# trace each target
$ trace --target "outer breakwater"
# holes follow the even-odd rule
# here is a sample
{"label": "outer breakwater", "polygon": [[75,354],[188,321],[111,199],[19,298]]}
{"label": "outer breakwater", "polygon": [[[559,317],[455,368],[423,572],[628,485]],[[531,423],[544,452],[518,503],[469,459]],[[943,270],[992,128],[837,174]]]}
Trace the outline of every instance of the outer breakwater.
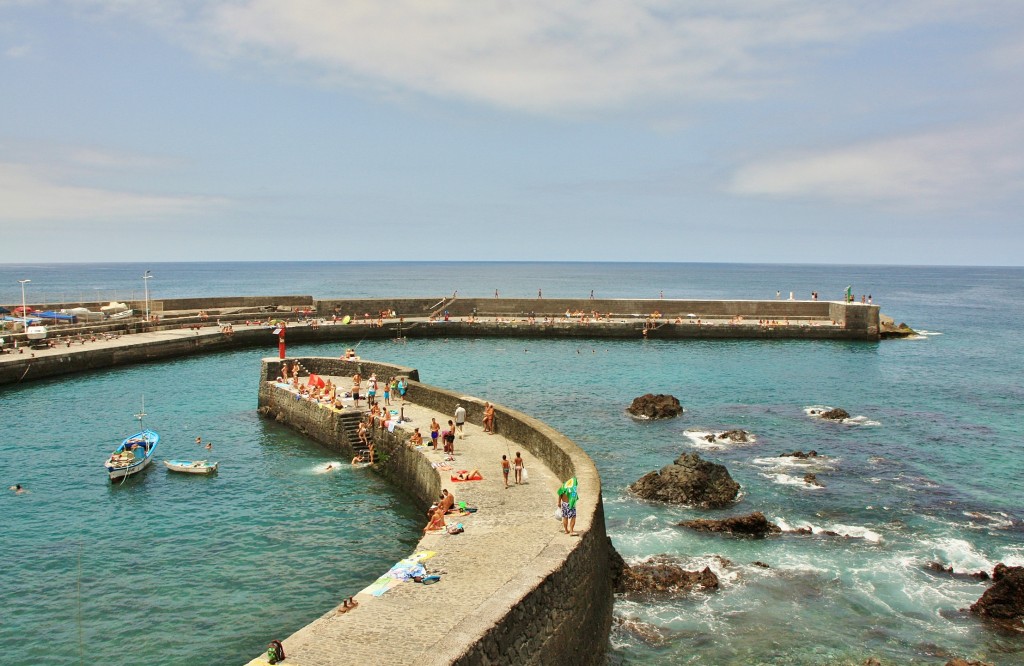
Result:
{"label": "outer breakwater", "polygon": [[[531,299],[492,299],[430,298],[330,300],[317,301],[308,296],[232,297],[149,302],[160,320],[148,323],[101,324],[68,330],[54,329],[55,348],[0,354],[0,385],[90,370],[243,347],[276,346],[277,339],[262,321],[286,319],[288,343],[344,341],[406,337],[479,337],[647,339],[818,339],[876,341],[880,339],[879,310],[877,305],[816,301],[750,301]],[[306,310],[327,323],[312,326],[304,314],[301,323],[294,309]],[[332,323],[335,316],[352,316],[352,324]],[[233,325],[231,333],[223,333],[216,320]],[[121,334],[110,341],[96,333]],[[391,317],[376,319],[381,312],[394,313]],[[210,313],[206,319],[198,315],[199,310]],[[600,312],[600,320],[589,316]]]}
{"label": "outer breakwater", "polygon": [[[594,464],[575,443],[545,424],[525,414],[498,405],[496,411],[497,435],[485,435],[481,429],[483,400],[419,382],[416,370],[389,365],[324,358],[299,358],[298,363],[309,372],[344,381],[357,371],[365,377],[373,371],[382,382],[399,375],[410,379],[406,402],[399,408],[407,420],[390,431],[379,428],[372,433],[380,462],[374,467],[425,508],[444,486],[479,511],[466,517],[451,518],[465,523],[463,535],[427,534],[416,550],[436,552],[427,567],[444,570],[440,584],[428,587],[407,581],[378,597],[365,593],[357,595],[358,608],[340,615],[333,609],[284,641],[289,664],[324,664],[369,662],[395,664],[602,663],[611,621],[611,545],[606,535],[600,481]],[[277,359],[263,361],[259,394],[260,411],[347,456],[352,454],[355,442],[349,423],[361,413],[354,408],[334,409],[303,399],[272,381],[281,369]],[[448,473],[432,466],[445,458],[440,452],[408,446],[413,426],[425,431],[432,415],[444,423],[459,403],[467,409],[466,439],[456,440],[456,468],[481,469],[484,481],[451,484]],[[551,516],[559,483],[572,475],[579,479],[581,491],[576,526],[579,537],[566,536]],[[530,474],[529,483],[504,490],[499,471],[500,456],[508,451],[523,451]]]}

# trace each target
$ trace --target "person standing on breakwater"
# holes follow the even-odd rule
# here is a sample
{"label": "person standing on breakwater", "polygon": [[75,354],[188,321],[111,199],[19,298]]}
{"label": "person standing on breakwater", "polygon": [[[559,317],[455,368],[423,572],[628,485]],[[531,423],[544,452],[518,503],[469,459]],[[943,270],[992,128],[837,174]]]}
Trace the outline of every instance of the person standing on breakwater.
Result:
{"label": "person standing on breakwater", "polygon": [[515,459],[513,460],[514,476],[514,481],[516,485],[522,484],[522,472],[524,468],[524,461],[521,456],[521,452],[517,451]]}
{"label": "person standing on breakwater", "polygon": [[448,423],[448,429],[444,431],[443,436],[445,453],[454,454],[455,428],[453,421],[449,418]]}
{"label": "person standing on breakwater", "polygon": [[352,379],[353,383],[352,393],[352,397],[354,401],[355,407],[359,406],[361,377],[358,372],[354,374]]}
{"label": "person standing on breakwater", "polygon": [[489,402],[485,402],[485,408],[483,422],[484,429],[487,434],[494,434],[494,407]]}
{"label": "person standing on breakwater", "polygon": [[501,466],[503,476],[504,484],[504,488],[507,489],[509,488],[508,480],[510,469],[510,464],[507,458],[507,455],[502,455]]}
{"label": "person standing on breakwater", "polygon": [[466,409],[460,404],[458,404],[454,412],[455,424],[459,439],[464,439],[464,425],[466,417]]}
{"label": "person standing on breakwater", "polygon": [[432,418],[430,426],[430,434],[433,446],[433,450],[437,450],[438,437],[440,432],[440,426],[438,422],[436,418]]}
{"label": "person standing on breakwater", "polygon": [[566,534],[573,536],[578,536],[574,529],[576,517],[576,505],[578,498],[578,482],[575,476],[565,482],[558,490],[558,506],[561,512],[563,528]]}

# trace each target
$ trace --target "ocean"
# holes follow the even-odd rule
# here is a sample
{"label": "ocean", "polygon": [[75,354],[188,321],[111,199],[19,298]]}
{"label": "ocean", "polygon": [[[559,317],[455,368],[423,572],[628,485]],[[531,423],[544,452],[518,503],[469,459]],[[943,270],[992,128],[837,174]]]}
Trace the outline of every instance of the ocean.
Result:
{"label": "ocean", "polygon": [[[534,414],[574,439],[592,456],[601,472],[609,535],[628,563],[667,553],[691,569],[709,566],[721,577],[720,590],[670,598],[617,598],[608,659],[615,664],[861,664],[872,655],[886,664],[940,664],[955,655],[1002,665],[1024,663],[1024,636],[996,631],[963,611],[981,595],[987,583],[926,568],[936,561],[960,574],[992,569],[997,562],[1024,566],[1024,363],[1019,347],[1023,318],[1024,268],[683,264],[314,262],[306,263],[0,265],[0,304],[19,304],[25,278],[28,302],[123,299],[141,296],[143,271],[151,269],[150,297],[308,294],[318,298],[402,295],[529,296],[572,297],[775,298],[776,293],[839,299],[848,285],[921,333],[917,338],[874,343],[821,341],[459,340],[363,341],[357,351],[366,358],[416,367],[425,381],[466,391]],[[0,485],[24,484],[29,494],[0,494],[7,532],[0,544],[0,636],[9,663],[207,664],[242,663],[367,584],[415,545],[420,522],[407,499],[365,470],[325,470],[330,452],[255,414],[259,360],[270,347],[90,373],[0,389]],[[730,510],[706,511],[641,502],[626,492],[630,482],[690,451],[726,466],[742,487],[741,500]],[[144,393],[149,425],[163,434],[158,457],[194,457],[194,436],[212,440],[222,473],[212,479],[171,476],[156,468],[119,486],[107,482],[101,460],[132,427]],[[723,517],[757,510],[785,528],[810,527],[815,533],[748,540],[692,533],[676,523],[694,517]],[[639,423],[623,411],[633,398],[646,392],[675,394],[687,411],[677,420]],[[732,428],[748,430],[754,443],[711,447],[701,435]],[[807,412],[823,406],[843,407],[854,417],[847,423],[822,422]],[[337,355],[345,343],[289,347],[294,355]],[[814,449],[822,456],[810,463],[778,457],[783,452]],[[124,647],[141,625],[146,627],[142,644]],[[825,487],[802,483],[811,471]]]}

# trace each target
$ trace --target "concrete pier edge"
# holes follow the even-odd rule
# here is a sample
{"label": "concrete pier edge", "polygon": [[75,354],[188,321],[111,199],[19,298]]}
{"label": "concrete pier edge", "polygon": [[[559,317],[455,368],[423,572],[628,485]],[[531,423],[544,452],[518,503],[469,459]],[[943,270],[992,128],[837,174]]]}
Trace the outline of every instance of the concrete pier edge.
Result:
{"label": "concrete pier edge", "polygon": [[[539,523],[554,507],[554,487],[543,490],[549,501],[533,509],[538,530],[551,529],[522,547],[535,550],[518,557],[516,540],[508,540],[503,552],[456,554],[445,559],[446,568],[461,579],[474,580],[482,568],[519,566],[466,613],[437,624],[435,644],[424,649],[411,639],[407,650],[388,654],[388,663],[433,664],[552,663],[602,664],[610,628],[613,597],[611,582],[611,544],[606,536],[600,478],[593,462],[578,445],[551,427],[529,415],[495,404],[499,434],[545,466],[555,481],[576,476],[582,489],[577,509],[577,538],[555,533],[553,523]],[[305,400],[296,400],[294,394],[270,381],[280,373],[281,360],[263,359],[259,392],[259,410],[266,415],[349,457],[355,445],[343,424],[357,411],[353,409],[336,410]],[[306,371],[323,376],[348,378],[357,371],[365,377],[374,372],[382,383],[398,376],[410,378],[407,407],[439,414],[451,414],[458,403],[467,409],[467,424],[478,426],[483,419],[484,400],[420,382],[417,370],[387,364],[316,357],[300,357],[295,359]],[[423,506],[438,495],[442,481],[425,454],[406,445],[412,427],[405,425],[390,433],[381,429],[374,430],[374,445],[384,461],[375,469]],[[308,664],[348,663],[382,635],[355,628],[327,638],[335,619],[333,610],[284,640],[289,663]],[[426,608],[417,596],[396,597],[389,607],[375,600],[362,603],[360,621],[384,628],[383,637],[409,634],[409,627],[395,618],[440,617],[452,611],[453,604],[442,597]],[[488,507],[488,519],[505,525],[522,517],[501,515],[503,504]],[[416,551],[429,549],[438,537],[425,536]],[[497,440],[478,437],[478,444],[492,449]],[[539,484],[545,475],[534,464],[532,474]],[[379,659],[390,644],[372,647]],[[267,663],[260,656],[249,664]]]}

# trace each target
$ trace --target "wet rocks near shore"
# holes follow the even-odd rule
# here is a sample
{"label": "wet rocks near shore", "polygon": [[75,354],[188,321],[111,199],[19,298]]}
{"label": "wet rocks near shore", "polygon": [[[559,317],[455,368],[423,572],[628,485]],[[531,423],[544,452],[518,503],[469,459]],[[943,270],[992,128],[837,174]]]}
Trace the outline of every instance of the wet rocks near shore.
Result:
{"label": "wet rocks near shore", "polygon": [[677,458],[673,464],[665,466],[661,470],[650,472],[629,486],[630,491],[644,499],[697,506],[704,508],[722,508],[732,503],[738,496],[740,485],[733,480],[724,466],[703,460],[695,453],[686,453]]}
{"label": "wet rocks near shore", "polygon": [[711,443],[717,440],[729,440],[735,443],[748,443],[753,440],[753,436],[745,430],[739,429],[733,429],[718,434],[710,433],[702,438]]}
{"label": "wet rocks near shore", "polygon": [[642,396],[635,398],[627,409],[629,413],[637,417],[648,419],[658,419],[678,417],[684,410],[678,399],[673,396],[661,394],[656,395],[648,393]]}
{"label": "wet rocks near shore", "polygon": [[962,578],[972,578],[980,580],[989,580],[991,577],[987,571],[979,571],[972,573],[958,573],[954,571],[953,567],[944,565],[941,562],[933,561],[928,563],[924,567],[925,569],[936,573],[948,574],[955,577]]}
{"label": "wet rocks near shore", "polygon": [[815,450],[811,450],[806,453],[800,450],[789,453],[784,453],[779,455],[779,457],[793,457],[802,459],[813,458],[818,457],[819,453]]}
{"label": "wet rocks near shore", "polygon": [[803,480],[806,484],[818,487],[824,487],[824,484],[818,481],[815,473],[806,473],[803,478]]}
{"label": "wet rocks near shore", "polygon": [[850,414],[845,410],[841,408],[834,408],[826,410],[810,410],[809,414],[823,419],[832,420],[842,420],[850,418]]}
{"label": "wet rocks near shore", "polygon": [[970,608],[971,612],[1013,629],[1020,630],[1024,629],[1024,567],[1011,567],[1001,563],[995,566],[992,576],[993,584]]}
{"label": "wet rocks near shore", "polygon": [[666,555],[660,555],[643,562],[632,565],[626,565],[622,575],[614,590],[618,593],[649,594],[672,594],[686,592],[695,589],[709,590],[719,588],[718,576],[708,566],[700,571],[687,571],[674,559]]}
{"label": "wet rocks near shore", "polygon": [[731,517],[719,520],[703,519],[684,521],[677,525],[700,531],[720,533],[726,533],[738,536],[746,536],[758,538],[764,538],[772,534],[781,533],[781,528],[767,520],[762,512],[754,512],[748,515]]}

